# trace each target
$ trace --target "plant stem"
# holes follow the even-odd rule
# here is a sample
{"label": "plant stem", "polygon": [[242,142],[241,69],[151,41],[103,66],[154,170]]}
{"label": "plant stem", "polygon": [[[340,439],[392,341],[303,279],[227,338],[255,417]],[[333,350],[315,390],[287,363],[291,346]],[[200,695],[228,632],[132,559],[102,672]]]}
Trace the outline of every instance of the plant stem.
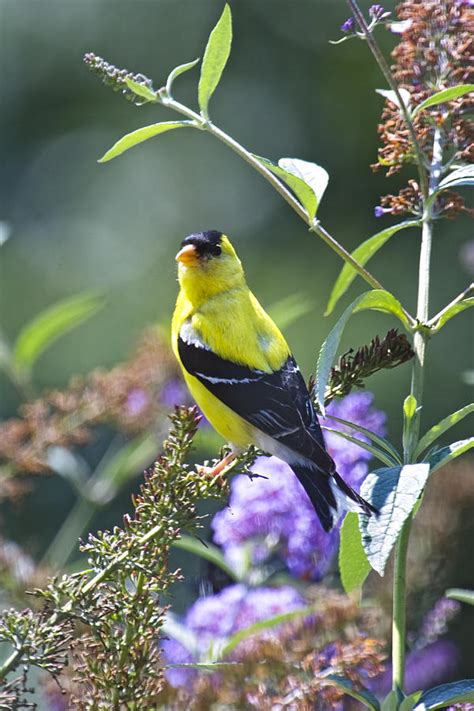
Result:
{"label": "plant stem", "polygon": [[406,124],[408,128],[415,153],[420,183],[420,189],[425,202],[429,193],[429,187],[426,172],[424,166],[424,159],[422,151],[418,141],[410,112],[401,95],[398,85],[394,79],[389,66],[366,22],[365,18],[358,5],[356,0],[347,0],[348,4],[356,19],[364,35],[368,45],[388,84],[396,96],[401,111]]}
{"label": "plant stem", "polygon": [[376,278],[367,270],[341,245],[321,225],[317,219],[311,219],[301,204],[276,176],[249,151],[221,129],[208,120],[166,94],[160,94],[159,103],[193,120],[197,127],[208,132],[217,138],[231,149],[265,178],[283,198],[303,221],[309,226],[310,230],[318,234],[328,246],[346,262],[350,264],[359,275],[373,288],[380,289],[384,288]]}
{"label": "plant stem", "polygon": [[[404,686],[406,641],[406,569],[409,538],[413,518],[410,514],[403,527],[396,545],[393,588],[392,658],[392,689],[403,691]],[[429,307],[430,263],[433,229],[432,202],[429,198],[437,189],[441,175],[443,150],[442,132],[435,128],[433,140],[433,151],[431,163],[428,196],[424,203],[424,208],[420,254],[417,309],[417,321],[425,325],[428,321]],[[411,393],[417,402],[417,411],[411,422],[410,451],[414,452],[419,439],[420,415],[423,399],[424,372],[427,342],[429,337],[429,329],[423,328],[414,333],[414,345],[415,356],[412,372]]]}

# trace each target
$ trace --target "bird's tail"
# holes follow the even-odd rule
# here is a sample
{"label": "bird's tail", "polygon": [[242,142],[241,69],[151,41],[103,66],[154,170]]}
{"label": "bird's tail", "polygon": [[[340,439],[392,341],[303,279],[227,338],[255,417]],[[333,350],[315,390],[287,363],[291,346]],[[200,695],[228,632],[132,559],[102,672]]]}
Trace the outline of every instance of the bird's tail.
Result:
{"label": "bird's tail", "polygon": [[353,511],[370,515],[379,513],[377,509],[370,504],[349,486],[344,481],[336,471],[330,475],[314,468],[291,464],[291,467],[308,495],[319,518],[323,529],[328,532],[333,528],[334,521],[342,510]]}

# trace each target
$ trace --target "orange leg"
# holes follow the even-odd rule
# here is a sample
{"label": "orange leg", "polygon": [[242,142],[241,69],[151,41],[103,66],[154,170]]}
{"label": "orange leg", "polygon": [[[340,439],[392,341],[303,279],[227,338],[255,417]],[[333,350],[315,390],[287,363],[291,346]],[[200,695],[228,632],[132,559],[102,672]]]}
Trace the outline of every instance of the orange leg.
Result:
{"label": "orange leg", "polygon": [[207,476],[212,477],[219,475],[236,457],[238,455],[234,452],[231,452],[225,457],[217,463],[214,467],[210,467],[202,466],[197,467],[199,473]]}

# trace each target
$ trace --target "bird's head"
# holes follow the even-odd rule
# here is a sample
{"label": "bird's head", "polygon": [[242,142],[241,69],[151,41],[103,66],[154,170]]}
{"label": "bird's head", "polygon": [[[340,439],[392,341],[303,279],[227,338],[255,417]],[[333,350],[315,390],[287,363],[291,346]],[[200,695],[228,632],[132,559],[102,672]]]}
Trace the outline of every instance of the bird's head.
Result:
{"label": "bird's head", "polygon": [[210,230],[191,234],[185,238],[176,257],[178,264],[178,276],[180,285],[190,300],[194,302],[204,300],[214,295],[236,287],[245,285],[245,278],[241,263],[228,237],[218,231]]}

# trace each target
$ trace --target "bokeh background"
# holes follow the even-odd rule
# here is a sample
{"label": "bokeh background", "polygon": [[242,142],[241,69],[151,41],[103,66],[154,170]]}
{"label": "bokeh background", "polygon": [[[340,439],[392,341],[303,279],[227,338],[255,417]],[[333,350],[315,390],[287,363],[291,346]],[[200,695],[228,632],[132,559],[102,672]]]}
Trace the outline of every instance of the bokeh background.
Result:
{"label": "bokeh background", "polygon": [[[168,328],[177,291],[174,257],[181,240],[192,231],[214,228],[230,235],[244,263],[250,285],[267,308],[289,294],[299,294],[312,308],[287,329],[287,336],[306,376],[314,370],[319,347],[343,307],[365,288],[358,279],[333,317],[322,317],[329,292],[342,263],[316,236],[311,234],[261,177],[213,138],[198,131],[172,132],[143,144],[108,164],[97,164],[97,159],[123,134],[155,121],[177,118],[170,111],[150,106],[138,108],[103,86],[82,64],[83,53],[92,51],[120,67],[147,74],[159,87],[174,66],[201,56],[209,31],[221,13],[222,0],[82,0],[73,4],[57,0],[0,0],[2,110],[0,114],[0,219],[7,223],[12,234],[0,251],[1,286],[0,323],[6,339],[12,341],[23,325],[43,308],[64,297],[94,288],[106,297],[106,307],[92,319],[54,344],[35,365],[34,377],[37,390],[64,386],[72,375],[125,360],[145,326],[157,322]],[[275,160],[283,156],[299,157],[324,165],[331,178],[318,215],[324,224],[350,251],[370,235],[390,225],[391,218],[376,219],[373,212],[381,194],[397,191],[409,175],[388,179],[368,167],[376,159],[378,122],[383,100],[373,91],[384,84],[363,42],[330,45],[348,13],[343,0],[230,0],[234,21],[233,52],[210,109],[214,121],[252,151]],[[430,349],[423,422],[426,428],[469,401],[472,394],[463,373],[472,367],[472,318],[465,314],[451,321]],[[2,506],[2,525],[7,535],[21,541],[35,555],[40,555],[71,504],[71,493],[65,484],[52,477],[36,480],[31,495],[13,507],[8,503]],[[469,222],[464,217],[437,225],[432,270],[432,314],[459,293],[473,277],[461,255],[469,238]],[[419,233],[411,228],[396,235],[370,265],[379,280],[414,312],[415,308]],[[401,435],[401,407],[409,386],[409,365],[377,375],[370,384],[377,407],[387,412],[389,435],[397,442]],[[356,316],[347,328],[341,349],[360,345],[396,325],[389,316],[368,313]],[[456,543],[445,553],[458,562],[457,586],[474,587],[471,551],[472,531],[467,522],[464,531],[471,539]],[[13,417],[20,402],[14,388],[0,372],[0,417]],[[177,79],[174,93],[185,103],[196,105],[197,69]],[[123,508],[123,500],[97,523],[109,525]],[[472,426],[466,421],[455,428],[456,439],[467,436]],[[381,31],[381,43],[388,52],[397,37]]]}

